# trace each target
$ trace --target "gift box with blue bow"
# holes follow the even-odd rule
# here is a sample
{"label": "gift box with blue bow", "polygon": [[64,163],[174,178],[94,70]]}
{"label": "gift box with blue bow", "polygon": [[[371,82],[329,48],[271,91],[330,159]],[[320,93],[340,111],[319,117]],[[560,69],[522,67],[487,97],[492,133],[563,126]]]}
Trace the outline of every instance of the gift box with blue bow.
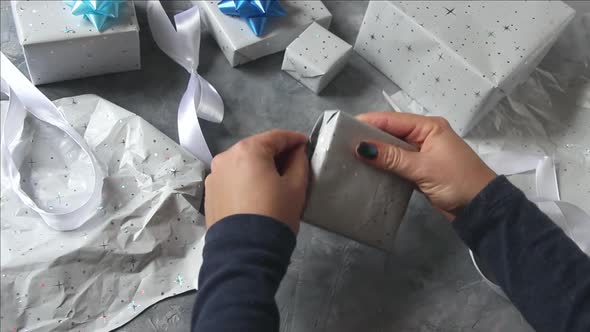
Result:
{"label": "gift box with blue bow", "polygon": [[31,81],[35,84],[41,84],[124,71],[140,69],[139,28],[133,2],[122,0],[73,0],[71,1],[15,1],[11,3],[14,20],[19,41],[22,46]]}
{"label": "gift box with blue bow", "polygon": [[204,1],[194,0],[192,1],[202,9],[203,18],[222,51],[232,66],[243,64],[267,55],[282,51],[314,21],[327,29],[333,17],[321,1],[269,0],[238,0]]}

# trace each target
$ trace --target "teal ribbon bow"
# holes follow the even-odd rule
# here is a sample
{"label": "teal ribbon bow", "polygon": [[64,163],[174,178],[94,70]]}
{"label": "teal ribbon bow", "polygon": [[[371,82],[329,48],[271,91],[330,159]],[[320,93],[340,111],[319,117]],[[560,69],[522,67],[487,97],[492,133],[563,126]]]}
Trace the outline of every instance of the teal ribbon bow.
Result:
{"label": "teal ribbon bow", "polygon": [[286,16],[285,10],[281,6],[278,0],[222,0],[218,3],[218,7],[222,13],[232,16],[237,16],[246,19],[251,30],[258,36],[262,35],[264,29],[268,18],[274,16]]}
{"label": "teal ribbon bow", "polygon": [[120,5],[122,4],[124,0],[74,0],[70,1],[63,1],[72,8],[71,13],[76,16],[83,15],[83,17],[92,23],[98,31],[102,31],[104,28],[106,23],[109,18],[114,19],[119,16]]}

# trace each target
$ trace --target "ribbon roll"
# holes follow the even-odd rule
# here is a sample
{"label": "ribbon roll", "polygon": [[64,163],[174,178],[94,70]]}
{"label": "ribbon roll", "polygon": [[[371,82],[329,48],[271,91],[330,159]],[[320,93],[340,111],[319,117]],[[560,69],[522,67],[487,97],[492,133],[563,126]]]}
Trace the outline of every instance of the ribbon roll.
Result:
{"label": "ribbon roll", "polygon": [[196,6],[174,16],[175,26],[169,19],[159,0],[149,0],[147,4],[147,16],[152,35],[156,43],[163,52],[188,71],[191,76],[178,108],[178,128],[180,145],[186,149],[203,162],[209,165],[212,159],[212,155],[207,145],[199,123],[199,118],[218,123],[222,121],[224,113],[223,102],[218,92],[210,83],[197,73],[199,61],[199,54],[201,23],[199,10]]}
{"label": "ribbon roll", "polygon": [[[1,88],[3,93],[9,96],[9,103],[8,110],[2,113],[3,121],[1,136],[2,165],[1,167],[2,179],[9,182],[13,190],[26,206],[37,212],[50,227],[59,231],[66,231],[78,228],[93,216],[94,216],[101,201],[102,187],[104,175],[92,151],[76,130],[72,128],[61,111],[48,99],[8,60],[4,54],[0,53],[2,70],[0,71],[2,82]],[[40,120],[58,128],[73,140],[90,159],[94,176],[90,179],[88,196],[83,203],[78,206],[73,206],[64,212],[56,213],[45,210],[38,206],[21,187],[21,175],[19,169],[25,156],[21,154],[14,153],[22,133],[27,112]]]}
{"label": "ribbon roll", "polygon": [[222,0],[218,3],[218,7],[223,14],[240,17],[246,20],[251,30],[258,36],[262,35],[268,19],[268,17],[278,17],[286,15],[285,11],[281,6],[278,0]]}
{"label": "ribbon roll", "polygon": [[117,18],[119,15],[120,6],[124,0],[73,0],[71,1],[63,1],[72,8],[71,13],[76,16],[81,15],[93,24],[98,31],[102,31],[106,22],[110,18]]}

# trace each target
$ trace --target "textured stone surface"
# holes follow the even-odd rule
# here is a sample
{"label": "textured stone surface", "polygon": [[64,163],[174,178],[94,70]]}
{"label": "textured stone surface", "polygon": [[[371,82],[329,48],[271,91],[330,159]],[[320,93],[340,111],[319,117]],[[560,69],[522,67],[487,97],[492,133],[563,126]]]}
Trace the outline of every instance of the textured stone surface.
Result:
{"label": "textured stone surface", "polygon": [[[435,212],[421,195],[415,194],[397,237],[395,254],[387,256],[378,251],[307,225],[302,227],[290,268],[277,296],[284,331],[339,331],[532,331],[513,306],[487,288],[472,266],[465,247],[442,217]],[[232,69],[211,37],[202,39],[200,73],[218,89],[226,104],[226,117],[221,125],[202,123],[206,137],[214,153],[221,151],[242,138],[275,127],[309,131],[322,110],[337,109],[354,114],[367,111],[389,109],[381,93],[383,89],[390,93],[397,90],[394,84],[356,55],[319,97],[280,70],[283,52]],[[138,11],[141,28],[142,70],[58,83],[40,87],[52,99],[87,93],[97,94],[141,116],[172,138],[176,140],[176,109],[188,78],[186,72],[161,52],[152,41],[143,13]],[[136,319],[120,329],[120,331],[188,331],[195,292],[163,301],[153,306]],[[326,5],[334,16],[331,31],[353,45],[367,5],[366,1],[325,1]],[[25,72],[25,66],[15,33],[8,2],[1,2],[1,29],[2,51]],[[187,4],[179,1],[173,5],[181,7]]]}

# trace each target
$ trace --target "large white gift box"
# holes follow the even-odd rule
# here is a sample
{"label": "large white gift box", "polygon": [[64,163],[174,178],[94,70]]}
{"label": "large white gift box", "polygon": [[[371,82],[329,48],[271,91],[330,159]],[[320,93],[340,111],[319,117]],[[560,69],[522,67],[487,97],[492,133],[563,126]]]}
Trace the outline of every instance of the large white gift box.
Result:
{"label": "large white gift box", "polygon": [[133,1],[125,1],[120,5],[119,17],[109,19],[103,31],[98,31],[89,20],[72,14],[72,8],[62,1],[12,1],[12,10],[19,42],[22,46],[31,81],[35,84],[42,84],[110,73],[134,70],[140,69],[140,53],[139,28],[134,8]]}
{"label": "large white gift box", "polygon": [[317,94],[340,72],[347,62],[351,54],[352,46],[347,43],[317,23],[312,23],[306,30],[287,47],[282,65],[282,69],[298,81]]}
{"label": "large white gift box", "polygon": [[257,36],[251,31],[245,19],[226,15],[219,10],[217,1],[205,1],[193,0],[202,10],[209,30],[219,45],[222,51],[232,66],[243,64],[267,55],[273,54],[282,51],[314,21],[327,29],[333,17],[321,1],[303,1],[285,0],[280,2],[287,15],[280,17],[271,17],[266,25],[263,36]]}
{"label": "large white gift box", "polygon": [[413,98],[431,114],[446,117],[459,134],[464,135],[502,98],[528,77],[552,45],[560,33],[574,16],[574,10],[560,1],[376,1],[370,1],[354,48],[363,57],[399,86],[402,90]]}

